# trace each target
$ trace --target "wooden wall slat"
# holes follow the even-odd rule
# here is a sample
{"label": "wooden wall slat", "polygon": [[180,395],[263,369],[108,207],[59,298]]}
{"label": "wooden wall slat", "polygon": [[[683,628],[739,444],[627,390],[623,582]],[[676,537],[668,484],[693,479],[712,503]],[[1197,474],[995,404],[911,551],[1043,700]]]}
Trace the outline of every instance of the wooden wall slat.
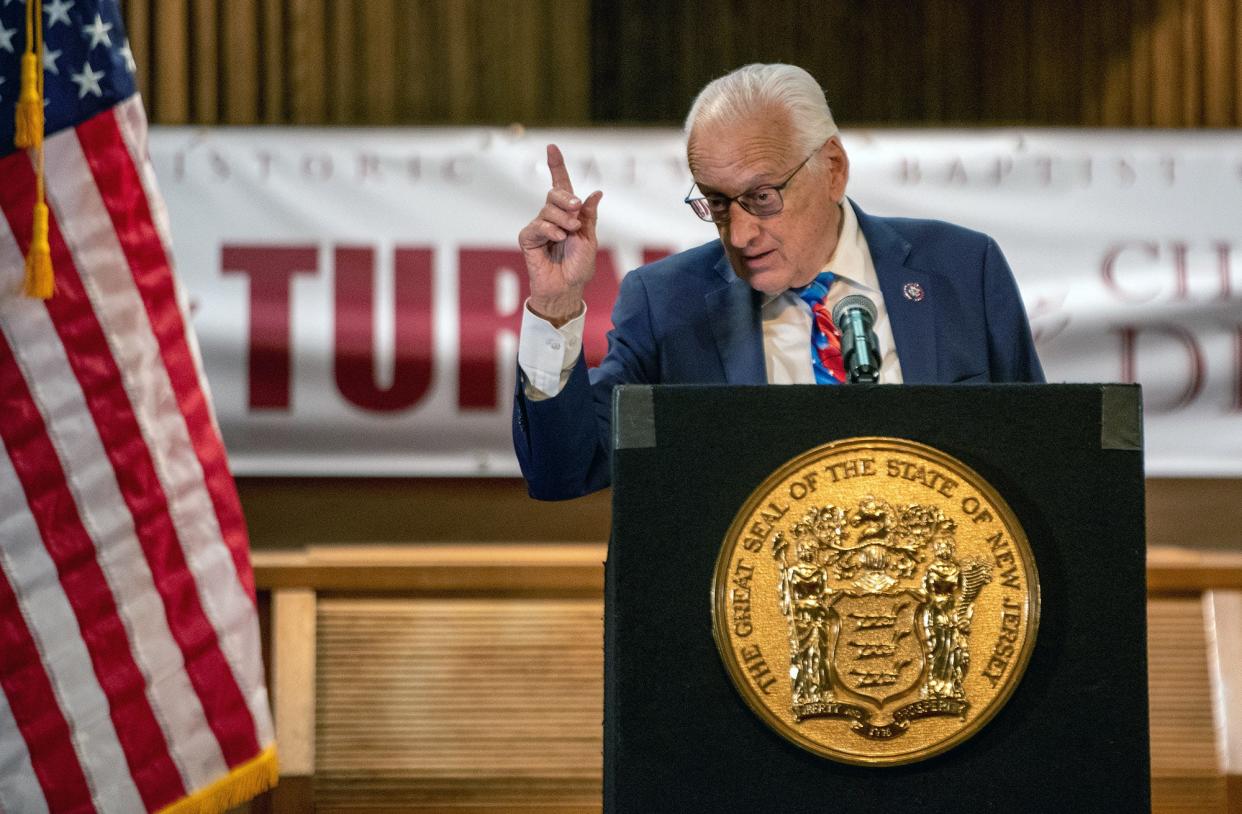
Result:
{"label": "wooden wall slat", "polygon": [[[1076,113],[1080,106],[1078,93],[1082,86],[1077,82],[1069,83],[1065,81],[1065,56],[1078,34],[1070,9],[1061,4],[1036,3],[1029,7],[1032,40],[1036,43],[1059,44],[1059,48],[1034,47],[1030,53],[1029,115],[1052,124],[1063,123],[1068,112]],[[1006,70],[1014,70],[1011,63]]]}
{"label": "wooden wall slat", "polygon": [[286,87],[287,83],[286,66],[290,65],[286,51],[289,21],[284,0],[263,0],[260,11],[261,59],[261,121],[270,124],[278,124],[288,120],[286,100]]}
{"label": "wooden wall slat", "polygon": [[1203,21],[1204,31],[1203,43],[1204,47],[1204,114],[1202,123],[1211,127],[1227,126],[1233,119],[1232,107],[1235,88],[1233,65],[1236,55],[1232,38],[1234,22],[1234,10],[1229,0],[1205,0]]}
{"label": "wooden wall slat", "polygon": [[260,86],[258,81],[260,64],[259,0],[230,0],[221,6],[221,44],[222,122],[226,124],[251,124],[261,120],[259,101]]}
{"label": "wooden wall slat", "polygon": [[1204,24],[1203,13],[1204,0],[1185,0],[1180,4],[1181,42],[1182,62],[1179,92],[1182,108],[1179,122],[1180,126],[1192,126],[1203,121]]}
{"label": "wooden wall slat", "polygon": [[[589,120],[589,102],[591,94],[590,37],[590,6],[585,0],[547,0],[538,36],[545,39],[547,31],[563,32],[561,46],[544,50],[536,62],[541,71],[537,85],[530,90],[538,98],[536,103],[544,114],[538,118],[541,123],[586,124]],[[544,88],[551,92],[541,92]]]}
{"label": "wooden wall slat", "polygon": [[[1000,27],[987,40],[992,49],[988,66],[988,76],[997,95],[992,101],[993,115],[1002,122],[1019,122],[1030,108],[1033,77],[1029,67],[1038,46],[1028,32],[1032,31],[1031,9],[1021,4],[999,4],[996,12],[1000,17]],[[1025,66],[1023,70],[1014,70],[1014,64]]]}
{"label": "wooden wall slat", "polygon": [[[366,122],[374,124],[392,124],[398,121],[397,88],[399,82],[410,81],[413,77],[398,74],[394,69],[397,62],[396,22],[398,15],[395,0],[371,0],[360,9],[359,29],[363,47],[358,56],[361,69],[361,81],[355,85],[364,103],[362,112]],[[417,43],[409,43],[413,47],[418,47]]]}
{"label": "wooden wall slat", "polygon": [[[640,58],[668,60],[668,77],[686,77],[670,98],[669,107],[674,107],[676,99],[683,99],[681,109],[669,116],[669,121],[681,124],[690,105],[700,89],[721,72],[711,70],[700,63],[701,55],[717,46],[733,66],[746,63],[738,54],[734,28],[730,26],[721,26],[716,43],[704,43],[699,39],[713,36],[713,32],[706,31],[694,23],[704,11],[702,1],[683,3],[679,16],[667,26],[660,26],[653,36],[650,52]],[[625,71],[632,71],[635,57],[628,53],[621,53],[620,67]],[[616,82],[609,84],[595,84],[592,88],[620,87],[620,73]],[[627,32],[641,27],[639,21],[627,20]],[[672,40],[673,31],[684,32],[676,44]],[[599,3],[592,3],[592,15],[598,13]],[[592,40],[592,47],[601,40],[598,33]],[[789,36],[789,31],[779,31],[777,35]],[[597,92],[595,96],[606,97],[610,94]],[[835,95],[829,89],[829,99]],[[772,16],[783,18],[779,13]],[[641,98],[634,103],[641,104]]]}
{"label": "wooden wall slat", "polygon": [[1232,98],[1234,102],[1233,117],[1230,124],[1236,127],[1242,125],[1242,0],[1234,0],[1233,9],[1233,46],[1231,57],[1233,61],[1234,78]]}
{"label": "wooden wall slat", "polygon": [[191,94],[194,122],[214,125],[220,120],[220,92],[219,70],[222,63],[219,20],[220,10],[217,0],[196,0],[192,5],[189,21],[190,29],[190,58],[192,90]]}
{"label": "wooden wall slat", "polygon": [[327,15],[326,29],[327,37],[326,60],[328,80],[323,89],[327,97],[327,123],[350,124],[357,122],[356,110],[357,92],[355,88],[357,69],[356,57],[358,53],[355,43],[355,28],[358,4],[355,0],[330,0],[326,3]]}
{"label": "wooden wall slat", "polygon": [[1131,90],[1132,106],[1130,124],[1137,126],[1149,126],[1153,124],[1153,99],[1154,95],[1153,76],[1153,32],[1151,22],[1156,10],[1155,0],[1133,0],[1131,22],[1129,58],[1131,63]]}
{"label": "wooden wall slat", "polygon": [[1109,16],[1099,13],[1099,0],[1084,0],[1081,8],[1078,28],[1071,43],[1077,53],[1080,66],[1079,77],[1080,82],[1077,90],[1079,102],[1077,119],[1069,118],[1069,123],[1077,122],[1086,126],[1102,126],[1107,70],[1107,54],[1099,45],[1107,31]]}
{"label": "wooden wall slat", "polygon": [[437,27],[436,9],[430,2],[420,2],[416,12],[401,14],[398,36],[402,46],[397,49],[397,72],[404,77],[421,77],[421,81],[403,81],[398,88],[398,104],[402,121],[435,121],[441,119],[447,103],[443,89],[443,66],[437,49],[442,47],[442,42],[435,34]]}
{"label": "wooden wall slat", "polygon": [[289,109],[289,124],[321,124],[327,120],[326,67],[327,46],[325,20],[326,15],[325,2],[335,2],[335,0],[288,0],[288,64],[286,81]]}
{"label": "wooden wall slat", "polygon": [[123,7],[126,32],[136,64],[136,77],[139,90],[143,95],[149,111],[154,97],[151,82],[152,47],[150,9],[145,2],[125,3]]}
{"label": "wooden wall slat", "polygon": [[1160,0],[1157,17],[1151,29],[1151,83],[1153,124],[1160,127],[1174,127],[1181,124],[1182,116],[1180,85],[1183,64],[1181,18],[1179,12],[1180,0]]}
{"label": "wooden wall slat", "polygon": [[440,44],[445,50],[443,63],[448,72],[443,86],[449,121],[453,123],[467,122],[473,118],[479,89],[474,71],[473,44],[478,4],[473,1],[438,0],[434,3],[444,37]]}
{"label": "wooden wall slat", "polygon": [[[911,119],[917,114],[909,108],[910,96],[903,90],[912,82],[918,81],[922,73],[921,55],[902,41],[915,26],[907,26],[909,11],[899,3],[877,3],[877,18],[874,25],[865,26],[858,32],[868,53],[887,53],[888,57],[870,65],[863,65],[861,91],[866,103],[858,109],[857,121],[866,122]],[[837,104],[838,100],[830,96],[829,103],[845,124],[844,110]],[[986,50],[982,56],[986,59]]]}
{"label": "wooden wall slat", "polygon": [[[540,94],[540,62],[545,52],[546,33],[549,29],[545,23],[548,4],[547,0],[530,0],[528,9],[511,17],[510,38],[498,43],[498,53],[508,52],[511,69],[497,86],[502,92],[507,88],[511,90],[503,104],[503,118],[512,122],[529,121],[541,122],[544,104]],[[493,21],[497,13],[495,5],[485,19],[484,31],[496,31],[500,28]],[[554,26],[560,21],[549,20]]]}
{"label": "wooden wall slat", "polygon": [[[464,45],[463,63],[470,66],[470,73],[473,78],[473,105],[468,118],[462,118],[463,122],[480,115],[481,111],[492,111],[492,116],[502,121],[513,121],[516,117],[512,114],[517,107],[517,97],[524,95],[516,83],[520,60],[515,53],[525,45],[520,28],[523,17],[530,14],[535,3],[529,0],[522,11],[508,15],[508,26],[504,29],[491,23],[497,6],[471,2],[470,27],[471,37]],[[456,75],[453,82],[456,87],[469,80]]]}
{"label": "wooden wall slat", "polygon": [[1086,95],[1099,95],[1100,118],[1097,124],[1108,127],[1123,126],[1131,122],[1133,114],[1133,66],[1128,49],[1122,46],[1129,41],[1132,28],[1129,4],[1116,4],[1110,0],[1095,0],[1090,7],[1089,16],[1096,24],[1096,39],[1084,38],[1084,47],[1093,50],[1103,48],[1100,76],[1094,77],[1084,71],[1083,78]]}
{"label": "wooden wall slat", "polygon": [[189,64],[188,13],[186,0],[164,0],[159,6],[157,14],[153,4],[150,16],[154,23],[152,50],[153,106],[158,112],[158,122],[171,124],[181,124],[189,122],[191,113],[189,102]]}
{"label": "wooden wall slat", "polygon": [[950,116],[949,96],[954,83],[952,74],[953,56],[961,34],[953,29],[957,17],[951,14],[954,4],[951,0],[927,0],[923,5],[925,20],[923,28],[925,33],[924,66],[922,73],[922,114],[925,121],[943,121]]}

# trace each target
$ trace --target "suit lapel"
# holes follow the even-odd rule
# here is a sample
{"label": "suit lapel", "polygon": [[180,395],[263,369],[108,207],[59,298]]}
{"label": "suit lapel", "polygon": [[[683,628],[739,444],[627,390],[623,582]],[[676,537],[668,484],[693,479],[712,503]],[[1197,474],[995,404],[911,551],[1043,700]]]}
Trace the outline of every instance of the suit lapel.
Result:
{"label": "suit lapel", "polygon": [[873,261],[883,297],[901,366],[903,381],[910,384],[935,383],[937,379],[936,315],[933,298],[936,294],[932,276],[906,264],[912,246],[881,219],[868,216],[855,205],[855,211]]}
{"label": "suit lapel", "polygon": [[756,294],[745,281],[735,275],[725,254],[715,266],[722,279],[722,286],[705,294],[706,308],[725,374],[727,384],[765,384],[766,378],[760,312],[756,302]]}
{"label": "suit lapel", "polygon": [[[912,246],[882,219],[872,217],[853,205],[875,267],[901,366],[903,381],[910,384],[935,383],[937,379],[936,309],[932,299],[936,294],[933,276],[906,264]],[[767,379],[757,292],[733,272],[725,254],[715,266],[723,285],[705,294],[705,303],[727,382],[731,384],[764,384]],[[922,293],[922,300],[905,294],[908,284],[915,284]]]}

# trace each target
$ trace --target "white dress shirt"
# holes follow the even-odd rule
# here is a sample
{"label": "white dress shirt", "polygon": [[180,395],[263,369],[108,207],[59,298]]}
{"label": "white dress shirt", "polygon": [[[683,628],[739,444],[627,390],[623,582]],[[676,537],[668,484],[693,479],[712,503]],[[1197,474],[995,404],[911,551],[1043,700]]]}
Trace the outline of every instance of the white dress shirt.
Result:
{"label": "white dress shirt", "polygon": [[[874,327],[882,357],[880,383],[898,384],[903,381],[890,324],[870,252],[852,206],[842,202],[842,225],[837,247],[824,269],[836,275],[825,301],[829,309],[849,294],[863,294],[875,303],[878,313]],[[558,395],[568,378],[581,351],[586,310],[559,328],[533,313],[527,304],[524,310],[519,342],[518,362],[527,380],[525,391],[528,398],[538,400]],[[768,299],[762,307],[761,315],[766,375],[769,384],[815,384],[811,355],[812,316],[810,306],[794,292],[786,291]]]}

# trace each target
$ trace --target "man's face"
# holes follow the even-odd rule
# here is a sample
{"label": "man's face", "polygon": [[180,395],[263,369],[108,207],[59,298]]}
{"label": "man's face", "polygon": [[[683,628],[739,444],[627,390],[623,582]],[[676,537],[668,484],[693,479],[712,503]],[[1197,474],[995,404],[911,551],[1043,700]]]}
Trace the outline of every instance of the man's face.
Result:
{"label": "man's face", "polygon": [[[839,206],[848,178],[848,159],[837,137],[831,138],[818,152],[817,159],[799,171],[782,191],[783,211],[765,218],[752,215],[735,202],[730,206],[728,223],[716,224],[734,272],[757,290],[771,295],[810,283],[828,261],[836,248],[841,219]],[[760,186],[780,184],[806,157],[793,144],[787,114],[782,111],[771,116],[758,115],[729,126],[711,126],[691,131],[688,149],[689,166],[701,194],[733,197]]]}

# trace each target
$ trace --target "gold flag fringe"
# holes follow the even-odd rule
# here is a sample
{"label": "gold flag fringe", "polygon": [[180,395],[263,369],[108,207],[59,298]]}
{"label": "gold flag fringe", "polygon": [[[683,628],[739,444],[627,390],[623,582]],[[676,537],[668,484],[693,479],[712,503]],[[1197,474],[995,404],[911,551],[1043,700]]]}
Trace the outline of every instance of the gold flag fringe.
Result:
{"label": "gold flag fringe", "polygon": [[274,787],[278,781],[278,759],[275,745],[270,745],[254,758],[234,768],[230,773],[209,785],[160,810],[159,814],[221,814],[231,808],[239,805]]}

